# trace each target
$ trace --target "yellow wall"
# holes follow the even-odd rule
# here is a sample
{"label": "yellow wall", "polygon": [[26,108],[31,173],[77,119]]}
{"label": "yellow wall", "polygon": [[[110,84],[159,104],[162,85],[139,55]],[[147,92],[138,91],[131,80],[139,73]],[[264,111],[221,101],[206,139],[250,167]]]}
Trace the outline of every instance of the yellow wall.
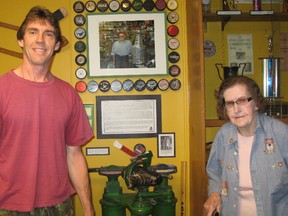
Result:
{"label": "yellow wall", "polygon": [[[110,91],[104,94],[98,90],[95,94],[86,92],[80,94],[85,104],[95,104],[95,96],[102,95],[133,95],[160,94],[162,99],[162,132],[175,132],[176,136],[176,158],[157,158],[157,138],[143,138],[117,139],[131,149],[138,143],[143,143],[147,149],[152,151],[154,155],[152,163],[155,164],[161,163],[172,164],[177,165],[178,171],[170,182],[178,200],[176,210],[176,215],[181,215],[181,208],[185,210],[185,215],[190,215],[190,208],[194,209],[191,211],[202,214],[202,200],[196,204],[190,202],[192,196],[198,197],[197,193],[205,198],[206,194],[205,190],[206,186],[202,180],[197,180],[199,174],[196,170],[201,169],[202,171],[200,179],[204,176],[204,166],[202,162],[204,151],[203,145],[198,140],[203,138],[204,110],[200,105],[203,101],[203,97],[198,95],[200,85],[203,90],[203,79],[201,70],[191,71],[190,76],[194,77],[193,72],[197,76],[198,84],[192,82],[187,83],[189,70],[187,61],[192,67],[191,56],[187,55],[186,16],[186,0],[178,0],[178,5],[177,12],[180,18],[177,25],[181,31],[177,37],[180,42],[180,46],[177,51],[179,52],[181,57],[178,64],[182,70],[181,74],[177,78],[181,81],[182,85],[181,89],[177,91],[168,90],[163,92],[159,90],[152,92],[145,90],[140,93],[135,90],[128,93],[123,91],[116,93]],[[63,48],[59,54],[57,54],[52,67],[52,73],[61,78],[69,82],[74,86],[78,80],[75,76],[75,71],[77,67],[74,62],[76,54],[74,50],[74,44],[76,40],[74,36],[74,31],[75,27],[73,21],[75,15],[72,6],[75,1],[69,0],[38,0],[37,2],[32,0],[26,0],[24,4],[22,0],[9,0],[2,4],[0,8],[0,21],[19,26],[24,17],[30,8],[35,5],[40,5],[54,11],[61,7],[67,8],[68,16],[60,21],[62,33],[70,42],[67,46]],[[122,166],[129,165],[130,157],[112,146],[115,139],[98,139],[94,138],[83,150],[84,153],[86,147],[110,147],[110,156],[91,156],[87,157],[88,167],[99,167],[113,164]],[[99,201],[102,195],[106,180],[106,177],[100,176],[96,173],[91,173],[91,181],[93,196],[97,215],[101,215],[101,208]],[[1,34],[0,46],[20,53],[21,51],[16,42],[16,31],[0,27],[0,36]],[[21,60],[6,54],[0,53],[1,75],[20,64]],[[191,153],[192,143],[197,151],[193,151],[195,158],[194,163],[196,168],[193,169],[195,177],[193,186],[189,186],[191,178],[189,159]],[[192,95],[199,100],[199,105],[192,104],[193,107],[188,109],[189,103],[190,91],[193,91]],[[77,195],[76,198],[76,215],[80,216],[83,215]],[[192,195],[188,192],[202,183],[204,190],[196,192]],[[198,16],[197,21],[201,29],[200,7],[199,1],[196,5]],[[172,79],[172,77],[166,76],[152,77],[158,81],[162,78]],[[151,77],[132,77],[133,82],[140,78],[146,80]],[[202,49],[201,40],[189,44],[195,44]],[[194,121],[194,125],[189,129],[189,122],[190,118]],[[187,164],[186,170],[181,169],[181,164]],[[94,78],[95,81],[100,82],[103,78]],[[120,179],[122,187],[126,188],[122,179]],[[184,181],[187,187],[181,189]],[[86,78],[84,81],[88,82],[92,78]],[[120,82],[128,77],[119,78]],[[195,111],[199,111],[203,114],[198,115]],[[189,112],[192,112],[192,117],[189,117]],[[190,141],[190,136],[196,138]],[[111,82],[114,78],[107,78]],[[189,20],[193,15],[189,14]],[[202,118],[202,123],[198,121]],[[96,115],[94,118],[96,124]],[[201,59],[201,55],[197,56]]]}

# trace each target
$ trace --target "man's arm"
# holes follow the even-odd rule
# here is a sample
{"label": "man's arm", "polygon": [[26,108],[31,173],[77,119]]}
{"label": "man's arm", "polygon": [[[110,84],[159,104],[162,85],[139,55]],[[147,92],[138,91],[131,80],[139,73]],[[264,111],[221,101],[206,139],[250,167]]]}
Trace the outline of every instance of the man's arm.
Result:
{"label": "man's arm", "polygon": [[90,184],[88,174],[88,170],[85,158],[82,152],[82,150],[80,146],[68,146],[66,147],[67,151],[67,160],[69,172],[69,175],[72,183],[80,199],[83,208],[84,214],[86,216],[94,216],[95,214],[92,202]]}

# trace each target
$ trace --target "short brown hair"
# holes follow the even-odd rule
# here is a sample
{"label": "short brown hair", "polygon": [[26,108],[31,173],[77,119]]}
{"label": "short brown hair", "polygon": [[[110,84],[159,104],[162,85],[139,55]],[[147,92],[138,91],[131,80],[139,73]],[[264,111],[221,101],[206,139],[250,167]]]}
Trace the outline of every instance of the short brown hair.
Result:
{"label": "short brown hair", "polygon": [[54,27],[55,33],[56,42],[62,42],[61,33],[58,20],[56,18],[53,14],[53,13],[49,11],[49,10],[39,6],[34,6],[36,7],[31,8],[26,17],[22,23],[18,31],[17,32],[17,40],[22,40],[24,36],[28,23],[39,20],[45,21],[46,20]]}

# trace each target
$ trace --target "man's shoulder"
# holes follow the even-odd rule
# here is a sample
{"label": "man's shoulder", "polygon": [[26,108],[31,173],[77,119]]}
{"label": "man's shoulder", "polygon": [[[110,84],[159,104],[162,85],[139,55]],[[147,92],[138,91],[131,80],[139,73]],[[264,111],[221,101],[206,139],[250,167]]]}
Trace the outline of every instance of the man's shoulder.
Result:
{"label": "man's shoulder", "polygon": [[57,89],[67,93],[70,92],[72,94],[78,95],[77,94],[77,92],[73,86],[69,83],[67,82],[69,81],[66,81],[55,76],[54,77],[54,84],[56,85]]}
{"label": "man's shoulder", "polygon": [[11,71],[7,72],[2,75],[0,75],[0,83],[1,81],[4,85],[5,82],[7,82],[7,80],[12,78],[11,73],[12,73],[12,69]]}
{"label": "man's shoulder", "polygon": [[62,86],[62,87],[75,90],[69,82],[59,78],[55,76],[54,77],[55,82],[54,80],[54,82],[58,85]]}

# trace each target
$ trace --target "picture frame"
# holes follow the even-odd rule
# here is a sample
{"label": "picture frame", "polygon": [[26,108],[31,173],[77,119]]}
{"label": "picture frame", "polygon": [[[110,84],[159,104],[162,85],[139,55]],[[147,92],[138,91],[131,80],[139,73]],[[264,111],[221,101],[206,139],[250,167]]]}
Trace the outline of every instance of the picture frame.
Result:
{"label": "picture frame", "polygon": [[153,137],[157,137],[157,134],[162,132],[161,101],[161,95],[133,95],[131,96],[123,95],[121,96],[96,96],[96,113],[97,135],[97,139],[118,138],[134,138]]}
{"label": "picture frame", "polygon": [[87,117],[90,123],[90,125],[93,131],[94,131],[94,104],[84,104],[85,112],[86,110]]}
{"label": "picture frame", "polygon": [[175,133],[173,132],[169,132],[171,133],[164,133],[158,134],[158,141],[157,154],[159,158],[167,158],[176,157],[175,142]]}
{"label": "picture frame", "polygon": [[86,156],[101,156],[110,155],[110,148],[108,147],[87,147],[86,150]]}
{"label": "picture frame", "polygon": [[[160,12],[148,12],[126,13],[105,13],[104,15],[100,13],[86,15],[87,25],[88,69],[88,77],[108,77],[131,76],[137,76],[168,75],[167,47],[166,20],[166,13],[162,11]],[[128,40],[133,44],[131,52],[128,56],[129,62],[124,68],[117,67],[113,59],[117,54],[112,53],[113,44],[118,40],[118,35],[120,32],[125,33],[126,40]]]}

